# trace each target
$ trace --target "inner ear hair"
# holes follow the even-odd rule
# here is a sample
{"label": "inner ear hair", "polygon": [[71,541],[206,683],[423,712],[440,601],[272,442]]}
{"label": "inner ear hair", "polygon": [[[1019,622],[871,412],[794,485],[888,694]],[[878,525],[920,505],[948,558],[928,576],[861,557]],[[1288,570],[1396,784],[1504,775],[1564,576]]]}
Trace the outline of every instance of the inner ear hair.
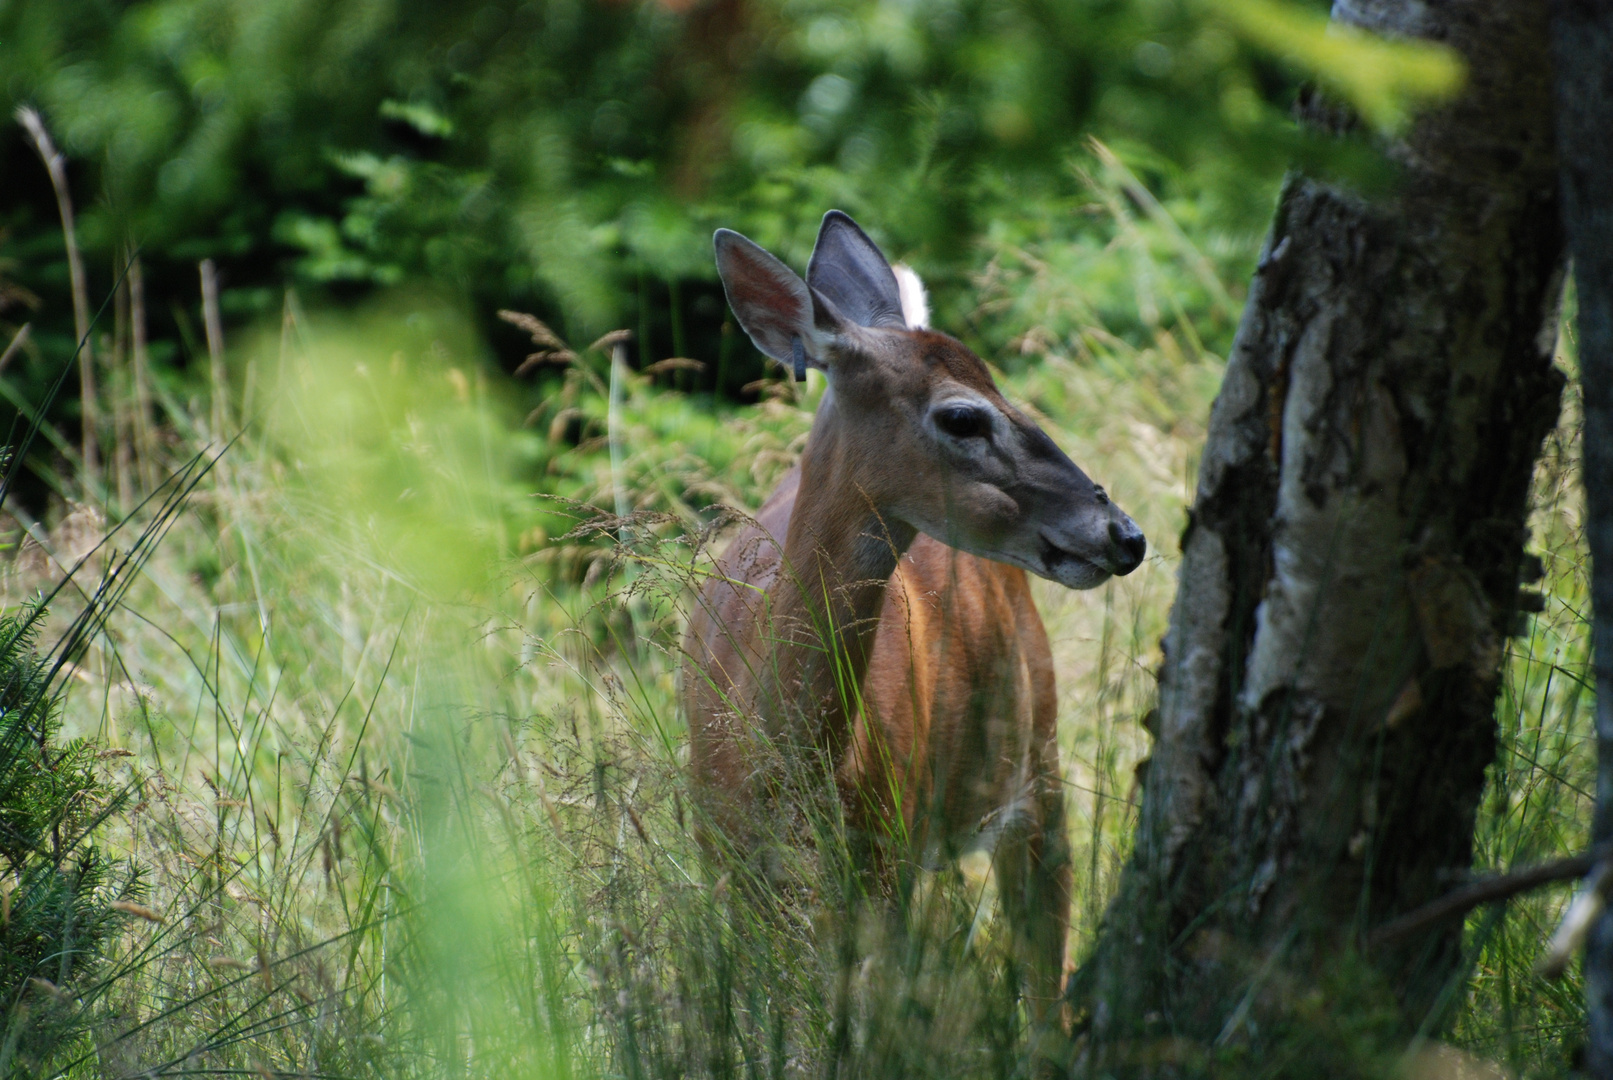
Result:
{"label": "inner ear hair", "polygon": [[780,363],[793,364],[792,339],[802,338],[809,353],[815,353],[817,305],[806,283],[777,258],[741,234],[721,228],[713,235],[715,257],[727,300],[737,320],[760,351]]}

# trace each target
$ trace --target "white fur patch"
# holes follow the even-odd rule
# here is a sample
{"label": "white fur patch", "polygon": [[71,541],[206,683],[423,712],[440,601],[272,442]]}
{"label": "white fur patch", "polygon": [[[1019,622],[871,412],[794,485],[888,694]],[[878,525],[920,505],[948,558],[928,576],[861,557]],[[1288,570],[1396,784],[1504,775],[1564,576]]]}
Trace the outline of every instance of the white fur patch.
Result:
{"label": "white fur patch", "polygon": [[928,328],[930,315],[925,287],[916,272],[904,264],[898,263],[891,266],[897,280],[903,316],[909,329],[921,329]]}

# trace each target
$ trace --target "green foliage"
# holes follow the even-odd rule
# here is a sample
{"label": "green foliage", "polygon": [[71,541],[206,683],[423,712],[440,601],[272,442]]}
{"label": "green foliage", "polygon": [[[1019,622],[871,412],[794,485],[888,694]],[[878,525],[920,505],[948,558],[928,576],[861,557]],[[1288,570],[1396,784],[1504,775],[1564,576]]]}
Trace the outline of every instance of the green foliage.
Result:
{"label": "green foliage", "polygon": [[[683,353],[679,324],[713,336],[722,312],[700,313],[686,285],[714,283],[707,238],[715,224],[738,228],[797,262],[804,260],[821,208],[838,204],[874,226],[878,240],[926,273],[953,322],[967,310],[967,275],[983,237],[1038,229],[1085,193],[1067,169],[1089,135],[1108,142],[1170,200],[1202,207],[1223,229],[1244,237],[1262,230],[1279,174],[1294,160],[1363,177],[1378,171],[1366,138],[1307,135],[1288,115],[1301,78],[1317,75],[1385,127],[1454,85],[1456,70],[1442,50],[1322,32],[1320,14],[1293,0],[1267,2],[962,0],[917,4],[848,0],[710,0],[698,4],[490,0],[472,12],[417,0],[158,0],[127,7],[69,0],[0,7],[1,105],[38,104],[74,165],[81,236],[98,286],[125,244],[139,244],[168,296],[194,296],[194,261],[206,254],[224,265],[226,314],[272,311],[285,284],[340,298],[424,280],[470,301],[480,320],[501,306],[533,311],[583,341],[632,319],[645,328],[645,281],[671,290],[671,333],[645,345],[645,361]],[[54,201],[18,132],[1,135],[0,178],[15,195],[0,207],[0,254],[21,256],[19,284],[55,301],[65,294]],[[70,338],[56,303],[48,305],[33,368],[66,361]]]}
{"label": "green foliage", "polygon": [[[1034,1034],[1016,1000],[989,874],[976,864],[916,882],[907,926],[849,916],[843,850],[831,813],[788,871],[790,906],[754,902],[767,888],[702,861],[683,775],[676,681],[688,580],[703,570],[707,500],[755,506],[811,417],[784,382],[759,407],[726,411],[631,373],[613,411],[606,356],[580,348],[528,429],[504,411],[497,375],[478,383],[465,324],[420,299],[412,313],[384,309],[371,318],[299,317],[284,339],[244,350],[260,394],[276,387],[268,421],[201,480],[200,495],[108,621],[107,645],[139,696],[112,680],[66,702],[75,721],[139,752],[130,764],[150,805],[114,835],[151,865],[150,902],[166,922],[138,925],[122,942],[82,1068],[117,1076],[221,1070],[360,1076],[683,1076],[823,1072],[832,1061],[859,1075],[1003,1076],[1030,1069]],[[1002,377],[1009,396],[1042,413],[1079,460],[1098,463],[1156,537],[1173,526],[1220,364],[1162,326],[1146,348],[1073,318],[1043,267],[1092,266],[1095,256],[1048,239],[997,258],[986,302],[1014,301],[1040,355],[1009,354]],[[1072,957],[1091,941],[1134,825],[1132,769],[1148,747],[1142,728],[1172,579],[1168,545],[1160,562],[1093,595],[1039,589],[1056,651],[1078,891]],[[1299,1002],[1299,1023],[1257,1043],[1240,1027],[1224,1047],[1192,1047],[1167,1036],[1137,1048],[1137,1063],[1238,1077],[1278,1063],[1324,1075],[1381,1075],[1401,1050],[1370,971],[1348,970],[1309,986],[1275,986]],[[1562,1059],[1578,1007],[1566,993],[1523,974],[1561,899],[1485,918],[1515,942],[1507,959],[1486,951],[1471,1000],[1454,1000],[1460,1042],[1500,1057],[1499,1032],[1515,1032],[1513,1062],[1538,1069]],[[1560,756],[1494,782],[1533,795],[1504,801],[1511,819],[1551,851],[1584,820],[1563,781],[1588,761],[1574,707],[1537,714]],[[517,478],[538,461],[551,489],[604,509],[621,493],[642,515],[624,553],[610,525],[560,540],[571,519],[525,496]],[[1143,265],[1157,282],[1193,277],[1191,255],[1137,224],[1180,265]],[[1508,686],[1519,701],[1538,702],[1543,668],[1516,662]],[[1576,532],[1548,531],[1563,574],[1576,563]],[[1566,601],[1552,625],[1571,649],[1584,644]],[[1561,1015],[1558,1029],[1497,1019],[1504,1000],[1515,1017]],[[581,429],[574,439],[548,437],[568,409]],[[1485,858],[1509,865],[1518,851],[1485,841]],[[1509,748],[1536,738],[1530,725],[1503,731]],[[612,432],[627,450],[613,470]]]}
{"label": "green foliage", "polygon": [[1219,6],[1248,40],[1314,73],[1353,104],[1367,122],[1386,130],[1404,129],[1417,106],[1447,98],[1459,88],[1463,77],[1462,62],[1449,47],[1419,39],[1383,40],[1341,24],[1332,24],[1319,13],[1265,0],[1220,0]]}
{"label": "green foliage", "polygon": [[139,880],[130,865],[108,857],[94,842],[98,830],[127,802],[127,794],[104,780],[93,744],[81,738],[60,742],[62,661],[38,655],[36,648],[45,612],[36,604],[0,615],[0,859],[4,860],[4,879],[0,883],[0,1004],[4,1010],[4,1038],[0,1045],[0,1070],[12,1076],[41,1073],[85,1032],[93,1015],[89,1009],[105,988],[97,980],[126,917],[111,905],[140,896]]}
{"label": "green foliage", "polygon": [[[1149,567],[1092,595],[1036,587],[1056,655],[1077,890],[1070,959],[1092,943],[1127,850],[1180,528],[1203,430],[1279,175],[1294,163],[1366,184],[1391,178],[1372,143],[1460,78],[1445,51],[1325,31],[1320,4],[1295,0],[708,0],[698,3],[491,0],[471,9],[419,0],[65,0],[0,5],[0,104],[38,104],[67,154],[94,295],[103,295],[123,244],[142,247],[160,437],[147,468],[178,468],[209,444],[196,260],[219,262],[232,406],[249,424],[187,510],[111,507],[174,527],[96,632],[69,637],[87,693],[65,694],[60,668],[29,653],[37,619],[0,623],[0,662],[21,656],[39,708],[0,714],[44,736],[13,743],[22,780],[0,816],[54,852],[53,804],[73,854],[15,882],[7,930],[55,911],[6,1001],[12,1062],[77,1040],[69,1075],[584,1076],[1023,1075],[1036,1052],[982,865],[916,881],[907,926],[856,918],[834,813],[810,820],[784,903],[702,861],[683,777],[677,687],[690,580],[707,571],[725,506],[752,511],[798,453],[822,382],[793,385],[763,363],[728,318],[710,266],[710,229],[739,227],[802,268],[823,209],[844,206],[931,284],[936,324],[968,340],[1073,456],[1118,494],[1157,544]],[[1549,615],[1510,664],[1503,747],[1480,832],[1481,863],[1498,867],[1576,845],[1584,830],[1585,706],[1569,689],[1585,667],[1578,529],[1557,513]],[[1527,973],[1562,898],[1551,893],[1474,917],[1472,984],[1455,984],[1429,1029],[1528,1072],[1559,1068],[1580,1016],[1576,990]],[[32,401],[72,354],[72,317],[54,197],[18,131],[4,126],[0,149],[0,337],[30,317],[34,339],[0,378],[9,399]],[[1258,1061],[1242,1027],[1221,1047],[1139,1046],[1139,1063],[1240,1075],[1325,1060],[1336,1075],[1381,1074],[1400,1050],[1371,973],[1348,970],[1301,988],[1296,1028],[1271,1034],[1281,1060]],[[1307,134],[1290,117],[1296,91],[1310,77],[1354,105],[1368,126],[1344,137]],[[121,447],[130,408],[126,312],[93,338],[111,373],[104,445]],[[137,884],[85,837],[105,817],[108,846],[147,865],[152,921],[117,936],[106,903]],[[35,454],[29,503],[70,547],[65,459]],[[67,726],[124,749],[141,804],[122,816],[86,742],[57,736]],[[19,558],[0,582],[13,601],[56,579]],[[632,347],[586,344],[625,325]]]}

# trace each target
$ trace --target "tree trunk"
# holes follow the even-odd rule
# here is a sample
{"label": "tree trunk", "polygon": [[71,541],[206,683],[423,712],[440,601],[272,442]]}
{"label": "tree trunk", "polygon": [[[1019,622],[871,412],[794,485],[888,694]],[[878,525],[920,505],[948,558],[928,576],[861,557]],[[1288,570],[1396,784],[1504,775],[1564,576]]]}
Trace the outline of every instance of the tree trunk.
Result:
{"label": "tree trunk", "polygon": [[[1561,166],[1564,219],[1574,260],[1578,302],[1579,355],[1584,405],[1583,480],[1587,495],[1587,537],[1592,558],[1593,660],[1596,679],[1596,725],[1599,761],[1593,843],[1613,841],[1613,173],[1608,169],[1607,152],[1613,141],[1613,6],[1594,0],[1555,0],[1551,6],[1553,55],[1557,93],[1557,142]],[[1604,912],[1590,938],[1585,967],[1588,1020],[1587,1071],[1594,1077],[1613,1077],[1613,913]]]}
{"label": "tree trunk", "polygon": [[1475,811],[1495,748],[1493,711],[1505,638],[1516,622],[1530,480],[1541,442],[1556,422],[1562,377],[1551,365],[1562,270],[1545,11],[1528,0],[1338,0],[1333,17],[1376,31],[1443,40],[1466,57],[1469,81],[1457,100],[1425,116],[1388,151],[1402,171],[1394,195],[1373,201],[1322,180],[1296,175],[1285,186],[1212,415],[1170,626],[1135,851],[1095,951],[1071,985],[1077,1009],[1086,1009],[1088,1064],[1115,1066],[1269,1041],[1303,1022],[1302,1045],[1331,1056],[1351,1036],[1325,1001],[1366,993],[1388,1033],[1422,1025],[1460,966],[1460,919],[1364,957],[1363,932],[1444,892],[1469,868]]}

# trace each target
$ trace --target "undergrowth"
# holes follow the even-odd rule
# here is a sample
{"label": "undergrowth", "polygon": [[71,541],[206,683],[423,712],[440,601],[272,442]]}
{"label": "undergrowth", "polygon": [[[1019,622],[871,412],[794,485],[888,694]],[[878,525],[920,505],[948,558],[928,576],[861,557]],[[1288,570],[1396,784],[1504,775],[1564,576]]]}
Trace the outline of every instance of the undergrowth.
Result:
{"label": "undergrowth", "polygon": [[[535,413],[511,415],[462,323],[431,298],[415,297],[366,317],[306,316],[289,301],[280,331],[239,346],[236,375],[266,403],[227,451],[190,405],[166,402],[171,499],[135,508],[60,504],[47,527],[31,523],[3,581],[9,611],[77,570],[120,583],[90,634],[69,590],[57,596],[46,632],[74,643],[55,685],[67,734],[102,748],[93,782],[128,796],[103,802],[100,845],[116,854],[96,895],[139,897],[83,1010],[68,1076],[584,1076],[1025,1075],[1036,1050],[996,912],[989,864],[976,857],[918,881],[901,917],[861,904],[833,810],[781,825],[807,837],[779,880],[762,883],[702,858],[685,780],[686,732],[676,695],[689,581],[708,569],[723,505],[753,510],[800,450],[820,386],[770,380],[757,407],[741,409],[680,393],[613,361],[611,344],[551,343],[564,365]],[[1165,290],[1201,267],[1185,239],[1124,214],[1123,176],[1092,181],[1140,281],[1155,290],[1143,334],[1113,336],[1053,284],[1069,263],[1092,257],[1059,234],[982,251],[977,318],[1017,328],[995,358],[1002,385],[1129,508],[1155,544],[1141,572],[1083,595],[1036,583],[1059,674],[1060,736],[1076,881],[1069,962],[1090,946],[1131,838],[1160,638],[1174,589],[1175,545],[1221,364]],[[1582,844],[1590,779],[1584,568],[1571,415],[1539,468],[1534,529],[1544,562],[1544,611],[1512,645],[1500,717],[1502,744],[1480,820],[1478,867],[1506,868]],[[1530,1075],[1560,1073],[1582,1022],[1576,980],[1545,981],[1530,969],[1565,898],[1561,890],[1536,893],[1470,921],[1472,975],[1448,1038]],[[110,527],[165,538],[130,564]]]}

